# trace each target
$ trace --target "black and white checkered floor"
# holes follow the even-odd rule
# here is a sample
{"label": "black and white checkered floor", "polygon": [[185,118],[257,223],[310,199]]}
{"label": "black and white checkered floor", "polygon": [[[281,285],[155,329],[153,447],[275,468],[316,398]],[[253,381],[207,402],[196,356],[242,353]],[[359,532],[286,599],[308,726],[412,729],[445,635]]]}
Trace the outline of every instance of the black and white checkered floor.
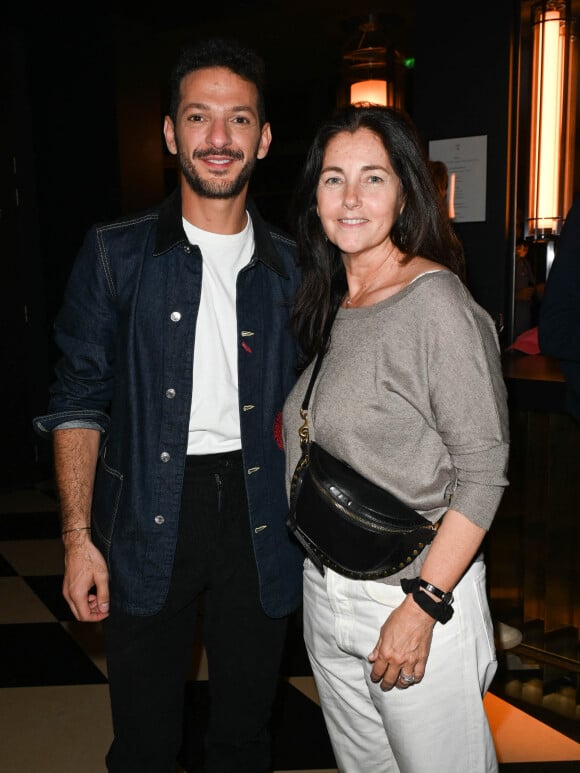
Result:
{"label": "black and white checkered floor", "polygon": [[[76,622],[61,595],[62,557],[57,508],[50,491],[34,490],[0,492],[0,773],[103,773],[104,757],[111,735],[106,673],[100,627]],[[299,773],[337,773],[301,637],[298,615],[290,627],[273,720],[275,770]],[[502,770],[508,773],[551,773],[580,770],[580,744],[526,714],[491,693],[486,698],[486,709],[491,722]],[[207,704],[207,670],[201,644],[192,659],[191,679],[187,692],[187,723],[202,731]],[[190,735],[184,749],[184,765],[196,756],[197,735]],[[470,773],[466,771],[434,771],[434,773]]]}

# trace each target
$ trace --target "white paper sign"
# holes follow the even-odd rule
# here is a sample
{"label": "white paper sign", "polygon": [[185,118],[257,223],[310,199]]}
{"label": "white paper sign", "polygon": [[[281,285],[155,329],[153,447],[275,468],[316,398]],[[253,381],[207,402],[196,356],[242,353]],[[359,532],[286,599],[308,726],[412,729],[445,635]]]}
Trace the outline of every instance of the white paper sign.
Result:
{"label": "white paper sign", "polygon": [[450,179],[454,174],[454,199],[452,203],[454,212],[454,222],[483,222],[486,218],[486,180],[487,158],[487,135],[429,141],[429,158],[433,161],[437,160],[442,161],[446,164]]}

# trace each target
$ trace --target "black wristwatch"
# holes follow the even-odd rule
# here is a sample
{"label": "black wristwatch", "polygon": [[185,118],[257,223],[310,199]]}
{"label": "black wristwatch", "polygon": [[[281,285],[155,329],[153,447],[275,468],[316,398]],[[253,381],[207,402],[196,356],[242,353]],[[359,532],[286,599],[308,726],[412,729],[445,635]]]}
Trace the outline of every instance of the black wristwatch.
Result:
{"label": "black wristwatch", "polygon": [[436,596],[443,602],[447,604],[452,604],[454,599],[452,592],[444,592],[430,583],[426,581],[422,578],[419,578],[419,586],[430,593]]}
{"label": "black wristwatch", "polygon": [[[444,592],[419,577],[411,579],[401,579],[401,587],[405,593],[412,593],[415,603],[435,620],[443,624],[449,621],[453,615],[454,611],[452,606],[453,596],[451,592]],[[436,601],[429,596],[428,593],[423,592],[422,588],[430,593],[440,598],[440,601]]]}

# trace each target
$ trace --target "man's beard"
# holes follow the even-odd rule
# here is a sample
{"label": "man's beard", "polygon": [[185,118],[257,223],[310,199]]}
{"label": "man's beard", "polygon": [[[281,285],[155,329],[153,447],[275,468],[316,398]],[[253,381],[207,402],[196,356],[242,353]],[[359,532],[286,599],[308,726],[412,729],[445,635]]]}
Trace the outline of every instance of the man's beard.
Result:
{"label": "man's beard", "polygon": [[[178,158],[181,171],[192,191],[205,198],[216,199],[223,199],[234,198],[241,193],[251,177],[257,158],[257,147],[254,154],[243,166],[238,176],[233,180],[222,180],[218,178],[210,180],[202,179],[195,169],[191,159],[178,149]],[[199,159],[212,155],[226,156],[236,160],[243,160],[244,155],[241,151],[208,149],[208,150],[194,152],[193,157]]]}

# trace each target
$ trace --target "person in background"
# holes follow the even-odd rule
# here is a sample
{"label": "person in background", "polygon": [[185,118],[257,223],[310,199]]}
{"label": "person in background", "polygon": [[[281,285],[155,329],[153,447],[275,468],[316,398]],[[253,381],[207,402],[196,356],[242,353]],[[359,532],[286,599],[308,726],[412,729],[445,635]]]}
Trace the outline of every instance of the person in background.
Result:
{"label": "person in background", "polygon": [[415,127],[406,114],[393,108],[348,106],[325,122],[316,134],[297,185],[295,227],[303,276],[292,319],[306,366],[284,407],[284,438],[287,457],[287,492],[299,457],[300,408],[325,329],[331,323],[330,338],[308,408],[310,439],[435,523],[440,522],[434,541],[403,569],[381,580],[356,580],[325,567],[322,575],[308,557],[304,565],[304,639],[340,773],[497,772],[497,759],[482,699],[497,669],[482,542],[493,521],[504,490],[509,447],[507,401],[496,330],[488,313],[476,303],[462,281],[463,253],[435,187]]}
{"label": "person in background", "polygon": [[437,160],[429,160],[429,168],[436,186],[436,187],[444,202],[447,202],[449,178],[448,170],[446,165],[443,161]]}
{"label": "person in background", "polygon": [[514,337],[537,325],[539,304],[543,291],[544,285],[537,283],[536,277],[528,256],[529,247],[524,239],[517,239],[515,253],[514,310]]}
{"label": "person in background", "polygon": [[55,326],[55,340],[62,353],[51,394],[48,414],[34,420],[38,432],[52,435],[65,553],[64,595],[77,621],[103,622],[114,734],[106,768],[117,773],[174,773],[182,741],[184,699],[200,599],[204,600],[204,641],[209,667],[210,710],[205,771],[209,773],[264,773],[272,769],[268,723],[276,691],[288,617],[301,603],[302,555],[288,536],[280,410],[296,376],[296,346],[289,329],[289,306],[298,285],[295,244],[288,235],[265,223],[247,193],[255,163],[266,156],[272,139],[263,99],[264,65],[258,54],[234,41],[216,38],[183,48],[170,79],[170,106],[163,128],[167,148],[177,159],[181,182],[170,197],[148,211],[92,227],[76,260]]}
{"label": "person in background", "polygon": [[455,194],[455,174],[450,175],[447,166],[443,161],[437,160],[429,160],[428,163],[433,180],[443,202],[448,217],[452,222],[455,218],[455,206],[454,202]]}
{"label": "person in background", "polygon": [[539,328],[538,333],[540,350],[544,354],[558,359],[567,384],[567,406],[569,413],[580,422],[580,197],[576,197],[567,215],[557,244],[555,257],[549,272],[540,308]]}

